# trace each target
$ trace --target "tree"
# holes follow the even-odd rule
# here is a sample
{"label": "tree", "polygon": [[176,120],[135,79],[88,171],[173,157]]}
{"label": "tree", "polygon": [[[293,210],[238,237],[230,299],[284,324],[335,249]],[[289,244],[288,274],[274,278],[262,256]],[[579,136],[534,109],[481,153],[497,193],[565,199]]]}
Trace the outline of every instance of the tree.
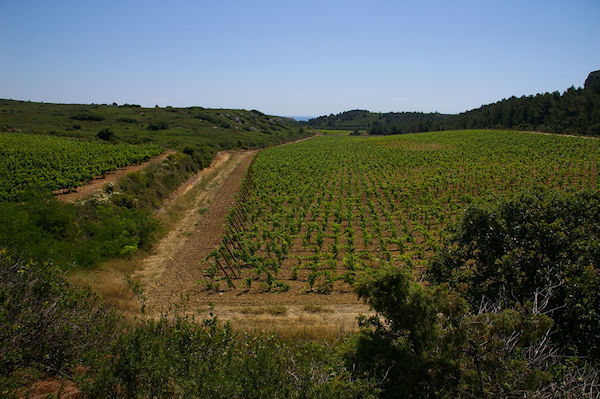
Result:
{"label": "tree", "polygon": [[439,285],[425,286],[413,281],[409,273],[400,269],[383,267],[383,271],[366,276],[355,285],[358,295],[367,302],[377,314],[369,318],[361,318],[361,332],[349,357],[349,362],[359,376],[366,375],[379,381],[385,398],[460,398],[519,397],[545,390],[552,380],[553,350],[548,338],[552,324],[552,318],[538,312],[530,312],[523,309],[502,308],[494,305],[471,308],[458,292]]}

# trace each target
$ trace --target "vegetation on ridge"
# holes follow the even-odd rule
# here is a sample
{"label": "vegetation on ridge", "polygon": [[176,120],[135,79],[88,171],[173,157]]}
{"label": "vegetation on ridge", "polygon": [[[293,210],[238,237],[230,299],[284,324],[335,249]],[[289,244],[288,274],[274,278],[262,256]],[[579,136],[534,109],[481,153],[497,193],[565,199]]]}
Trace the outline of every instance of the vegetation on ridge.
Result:
{"label": "vegetation on ridge", "polygon": [[597,76],[599,71],[590,73],[584,88],[570,88],[563,93],[557,92],[539,94],[506,99],[455,115],[434,113],[410,112],[373,113],[361,110],[346,111],[336,115],[323,116],[309,120],[306,125],[314,128],[333,129],[353,129],[368,130],[370,134],[381,135],[460,129],[509,129],[546,132],[577,135],[600,135],[600,84]]}

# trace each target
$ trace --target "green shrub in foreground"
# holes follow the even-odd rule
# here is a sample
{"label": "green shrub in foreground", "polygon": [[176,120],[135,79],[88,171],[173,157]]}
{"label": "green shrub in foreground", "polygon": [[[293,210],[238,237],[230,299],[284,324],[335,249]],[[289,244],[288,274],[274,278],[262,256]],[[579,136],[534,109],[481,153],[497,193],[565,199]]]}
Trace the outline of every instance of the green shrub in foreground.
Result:
{"label": "green shrub in foreground", "polygon": [[92,398],[118,397],[129,398],[138,397],[249,398],[332,398],[375,397],[377,391],[373,383],[368,380],[356,379],[344,367],[334,348],[320,343],[287,343],[272,335],[261,335],[233,332],[227,324],[221,325],[211,318],[202,324],[181,317],[172,322],[164,318],[158,321],[146,321],[115,341],[110,356],[99,369],[94,378],[88,381],[84,391]]}
{"label": "green shrub in foreground", "polygon": [[548,315],[531,310],[531,301],[523,307],[503,308],[483,301],[481,306],[472,309],[458,292],[441,285],[424,286],[414,281],[408,272],[390,268],[366,277],[355,285],[357,292],[378,314],[362,321],[362,329],[348,355],[348,367],[352,367],[357,376],[375,378],[383,390],[381,398],[503,398],[511,397],[552,398],[593,396],[598,394],[598,371],[591,364],[561,356],[551,339],[553,322]]}
{"label": "green shrub in foreground", "polygon": [[89,372],[75,376],[79,385],[89,398],[182,397],[233,398],[332,398],[375,397],[378,391],[372,381],[355,377],[345,368],[337,347],[319,343],[303,342],[289,343],[273,335],[238,333],[214,319],[197,322],[192,319],[164,317],[157,321],[150,320],[127,322],[102,304],[89,290],[76,289],[66,282],[57,268],[50,264],[40,264],[30,261],[13,261],[3,249],[0,254],[0,394],[9,395],[25,382],[18,375],[47,376],[73,378],[77,366],[84,366]]}
{"label": "green shrub in foreground", "polygon": [[[473,205],[467,209],[449,245],[440,252],[428,270],[428,280],[437,284],[448,284],[463,294],[472,307],[477,307],[483,298],[508,306],[523,305],[535,295],[540,305],[547,296],[550,313],[556,324],[555,342],[566,350],[581,356],[588,356],[596,361],[600,360],[600,226],[600,191],[571,192],[549,191],[531,191],[503,200],[497,200],[489,205]],[[544,291],[552,288],[552,295],[548,297]]]}
{"label": "green shrub in foreground", "polygon": [[76,365],[85,364],[98,354],[108,349],[117,331],[118,319],[97,297],[88,290],[72,288],[62,277],[57,268],[50,264],[41,265],[27,260],[12,260],[4,250],[0,250],[0,375],[6,377],[13,372],[26,368],[34,368],[53,374],[70,375]]}

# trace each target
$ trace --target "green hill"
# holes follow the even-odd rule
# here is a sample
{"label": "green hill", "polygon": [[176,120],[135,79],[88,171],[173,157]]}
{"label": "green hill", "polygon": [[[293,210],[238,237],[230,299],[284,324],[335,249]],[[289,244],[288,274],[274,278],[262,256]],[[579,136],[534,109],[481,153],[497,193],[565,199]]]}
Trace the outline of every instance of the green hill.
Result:
{"label": "green hill", "polygon": [[159,145],[163,147],[182,150],[187,146],[194,147],[209,146],[217,150],[239,148],[257,148],[280,143],[302,136],[296,123],[293,119],[267,115],[255,110],[250,111],[229,109],[207,109],[200,107],[177,108],[169,107],[142,108],[136,105],[96,105],[43,103],[9,100],[0,100],[0,131],[45,134],[83,138],[95,139],[100,130],[108,129],[114,133],[113,140],[132,144],[150,143]]}
{"label": "green hill", "polygon": [[306,125],[316,128],[368,130],[370,134],[382,135],[457,129],[501,129],[530,130],[566,134],[600,135],[600,74],[600,70],[589,74],[583,88],[570,88],[563,93],[555,92],[506,99],[455,115],[434,113],[406,112],[394,113],[374,113],[363,110],[354,110],[327,116],[323,116],[309,120]]}

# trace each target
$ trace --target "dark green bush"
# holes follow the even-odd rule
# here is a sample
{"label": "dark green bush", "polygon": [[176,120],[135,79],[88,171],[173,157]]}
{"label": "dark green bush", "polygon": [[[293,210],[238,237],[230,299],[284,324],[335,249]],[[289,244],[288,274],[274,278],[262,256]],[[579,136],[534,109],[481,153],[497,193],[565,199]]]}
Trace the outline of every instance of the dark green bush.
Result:
{"label": "dark green bush", "polygon": [[120,337],[111,348],[111,356],[98,371],[95,378],[86,386],[85,391],[91,397],[167,397],[248,398],[327,398],[375,397],[377,391],[371,381],[363,379],[352,379],[333,349],[323,344],[311,343],[288,344],[272,335],[259,335],[233,332],[228,325],[219,325],[215,319],[210,319],[201,324],[190,319],[180,318],[171,323],[164,318],[158,321],[147,321]]}
{"label": "dark green bush", "polygon": [[104,116],[85,112],[77,114],[76,114],[70,117],[70,119],[74,120],[87,121],[101,121],[105,119]]}
{"label": "dark green bush", "polygon": [[[472,309],[458,292],[443,286],[424,286],[413,281],[409,273],[397,269],[386,268],[381,272],[363,278],[356,286],[357,293],[371,305],[378,315],[361,320],[362,329],[349,353],[348,366],[353,365],[356,375],[370,376],[380,382],[384,391],[381,398],[412,398],[559,397],[559,392],[585,392],[584,386],[562,373],[568,367],[561,362],[548,339],[553,324],[551,318],[546,315],[523,308],[476,307]],[[542,395],[548,391],[556,392],[558,396]]]}
{"label": "dark green bush", "polygon": [[115,136],[113,131],[108,128],[103,128],[98,132],[96,136],[100,139],[102,140],[109,141],[113,139],[114,139]]}
{"label": "dark green bush", "polygon": [[129,123],[137,123],[137,120],[133,118],[127,117],[122,117],[117,119],[118,122]]}
{"label": "dark green bush", "polygon": [[556,323],[556,334],[555,341],[567,350],[574,349],[577,354],[600,359],[600,292],[597,288],[600,284],[600,192],[583,192],[533,191],[505,200],[499,200],[489,205],[473,205],[467,209],[449,246],[440,252],[428,270],[428,280],[437,284],[446,283],[462,292],[472,306],[477,306],[483,298],[509,306],[517,304],[523,305],[536,293],[540,294],[549,287],[554,287],[548,309],[555,309],[551,314]]}
{"label": "dark green bush", "polygon": [[74,263],[79,266],[89,266],[112,257],[128,254],[141,247],[147,247],[153,240],[153,234],[160,224],[151,215],[151,211],[107,203],[90,201],[83,205],[58,202],[55,198],[42,196],[20,203],[0,202],[0,240],[1,246],[41,262],[52,259],[59,265],[66,267]]}
{"label": "dark green bush", "polygon": [[164,130],[169,128],[168,124],[167,123],[163,121],[158,121],[160,122],[154,122],[149,124],[147,128],[149,130],[153,130],[155,131],[160,130]]}
{"label": "dark green bush", "polygon": [[83,364],[109,348],[114,336],[118,331],[118,317],[105,306],[101,304],[98,298],[88,290],[73,288],[63,279],[58,269],[52,264],[40,264],[27,260],[13,260],[7,255],[5,250],[0,250],[0,375],[7,376],[14,371],[25,368],[36,368],[52,374],[70,374],[75,366]]}

